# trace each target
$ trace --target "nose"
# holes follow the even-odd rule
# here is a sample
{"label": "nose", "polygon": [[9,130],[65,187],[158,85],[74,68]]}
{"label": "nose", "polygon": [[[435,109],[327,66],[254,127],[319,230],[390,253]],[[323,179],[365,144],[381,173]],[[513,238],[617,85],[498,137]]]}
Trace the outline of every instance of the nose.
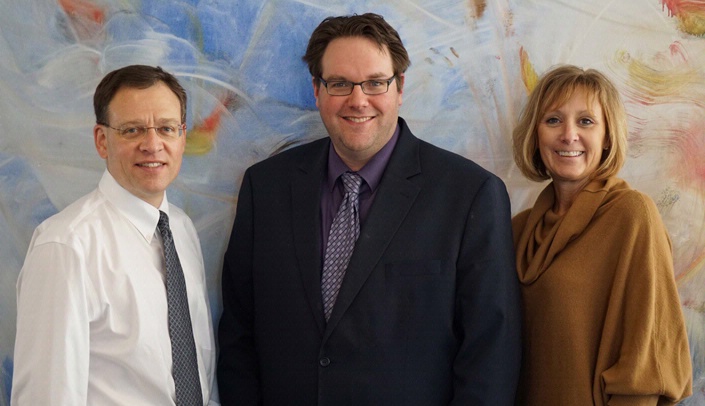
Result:
{"label": "nose", "polygon": [[564,143],[569,144],[577,140],[578,140],[578,127],[575,123],[567,122],[561,135],[561,139]]}
{"label": "nose", "polygon": [[362,86],[358,84],[353,85],[352,93],[348,97],[348,104],[353,107],[363,107],[367,106],[369,100],[367,95],[362,91]]}
{"label": "nose", "polygon": [[144,135],[141,140],[140,145],[140,150],[150,153],[154,153],[159,151],[163,149],[163,140],[158,134],[155,127],[149,127]]}

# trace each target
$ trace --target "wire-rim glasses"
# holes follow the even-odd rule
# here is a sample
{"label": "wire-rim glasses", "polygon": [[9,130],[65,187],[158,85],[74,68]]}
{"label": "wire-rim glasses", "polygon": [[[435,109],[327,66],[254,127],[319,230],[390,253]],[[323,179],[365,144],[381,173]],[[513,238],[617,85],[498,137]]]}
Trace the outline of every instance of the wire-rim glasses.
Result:
{"label": "wire-rim glasses", "polygon": [[186,129],[186,124],[179,124],[155,126],[129,126],[121,128],[116,128],[104,123],[97,123],[115,131],[123,138],[129,140],[134,140],[145,136],[150,129],[154,129],[157,134],[162,138],[166,140],[173,140],[179,138]]}

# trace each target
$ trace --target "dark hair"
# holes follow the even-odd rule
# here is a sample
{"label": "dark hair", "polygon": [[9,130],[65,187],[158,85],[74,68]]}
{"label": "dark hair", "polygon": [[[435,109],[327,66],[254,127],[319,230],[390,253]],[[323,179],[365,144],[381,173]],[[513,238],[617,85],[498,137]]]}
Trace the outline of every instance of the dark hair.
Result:
{"label": "dark hair", "polygon": [[362,37],[367,38],[378,44],[381,49],[386,46],[392,58],[392,64],[398,87],[400,90],[402,83],[398,75],[405,72],[410,65],[409,56],[396,30],[387,23],[381,15],[370,13],[360,15],[328,17],[321,22],[311,35],[303,61],[307,63],[309,71],[317,84],[319,79],[322,74],[321,61],[328,44],[335,39],[345,37]]}
{"label": "dark hair", "polygon": [[131,65],[113,71],[107,74],[101,81],[97,87],[94,96],[93,102],[96,119],[96,123],[101,124],[107,124],[109,104],[119,90],[125,87],[129,88],[146,89],[161,81],[170,88],[180,101],[182,124],[186,119],[186,110],[187,96],[185,91],[176,78],[171,74],[165,71],[160,67],[156,67],[144,65]]}

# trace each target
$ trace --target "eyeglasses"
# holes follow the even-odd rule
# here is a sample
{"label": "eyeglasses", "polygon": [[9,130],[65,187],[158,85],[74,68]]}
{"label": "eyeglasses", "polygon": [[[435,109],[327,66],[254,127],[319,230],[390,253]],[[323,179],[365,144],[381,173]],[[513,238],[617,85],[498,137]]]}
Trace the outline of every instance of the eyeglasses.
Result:
{"label": "eyeglasses", "polygon": [[397,77],[395,75],[388,79],[376,79],[359,82],[343,81],[327,81],[320,77],[318,78],[323,84],[328,94],[335,96],[346,96],[352,94],[355,85],[359,85],[363,93],[367,95],[377,95],[387,93],[391,82]]}
{"label": "eyeglasses", "polygon": [[186,124],[172,125],[167,125],[151,127],[141,126],[130,126],[122,128],[118,128],[112,127],[104,123],[97,123],[114,130],[117,131],[120,136],[127,140],[134,140],[145,136],[150,129],[154,129],[160,137],[166,140],[178,139],[186,129]]}

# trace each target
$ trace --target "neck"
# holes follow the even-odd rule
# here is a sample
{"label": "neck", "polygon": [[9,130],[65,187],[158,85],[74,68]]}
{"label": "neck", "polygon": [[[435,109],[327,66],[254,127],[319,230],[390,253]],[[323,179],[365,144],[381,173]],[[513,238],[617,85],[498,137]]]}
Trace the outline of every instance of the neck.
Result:
{"label": "neck", "polygon": [[338,155],[342,161],[351,171],[356,172],[360,170],[369,162],[371,158],[366,155],[362,156],[356,156],[352,154],[343,154],[339,151],[335,145],[332,145]]}
{"label": "neck", "polygon": [[554,180],[553,184],[555,195],[553,209],[556,214],[560,216],[564,215],[568,211],[579,194],[590,181],[590,178],[577,182],[563,182]]}
{"label": "neck", "polygon": [[160,208],[164,199],[164,195],[163,193],[160,197],[148,196],[136,196],[138,197],[146,202],[151,205],[158,209]]}

